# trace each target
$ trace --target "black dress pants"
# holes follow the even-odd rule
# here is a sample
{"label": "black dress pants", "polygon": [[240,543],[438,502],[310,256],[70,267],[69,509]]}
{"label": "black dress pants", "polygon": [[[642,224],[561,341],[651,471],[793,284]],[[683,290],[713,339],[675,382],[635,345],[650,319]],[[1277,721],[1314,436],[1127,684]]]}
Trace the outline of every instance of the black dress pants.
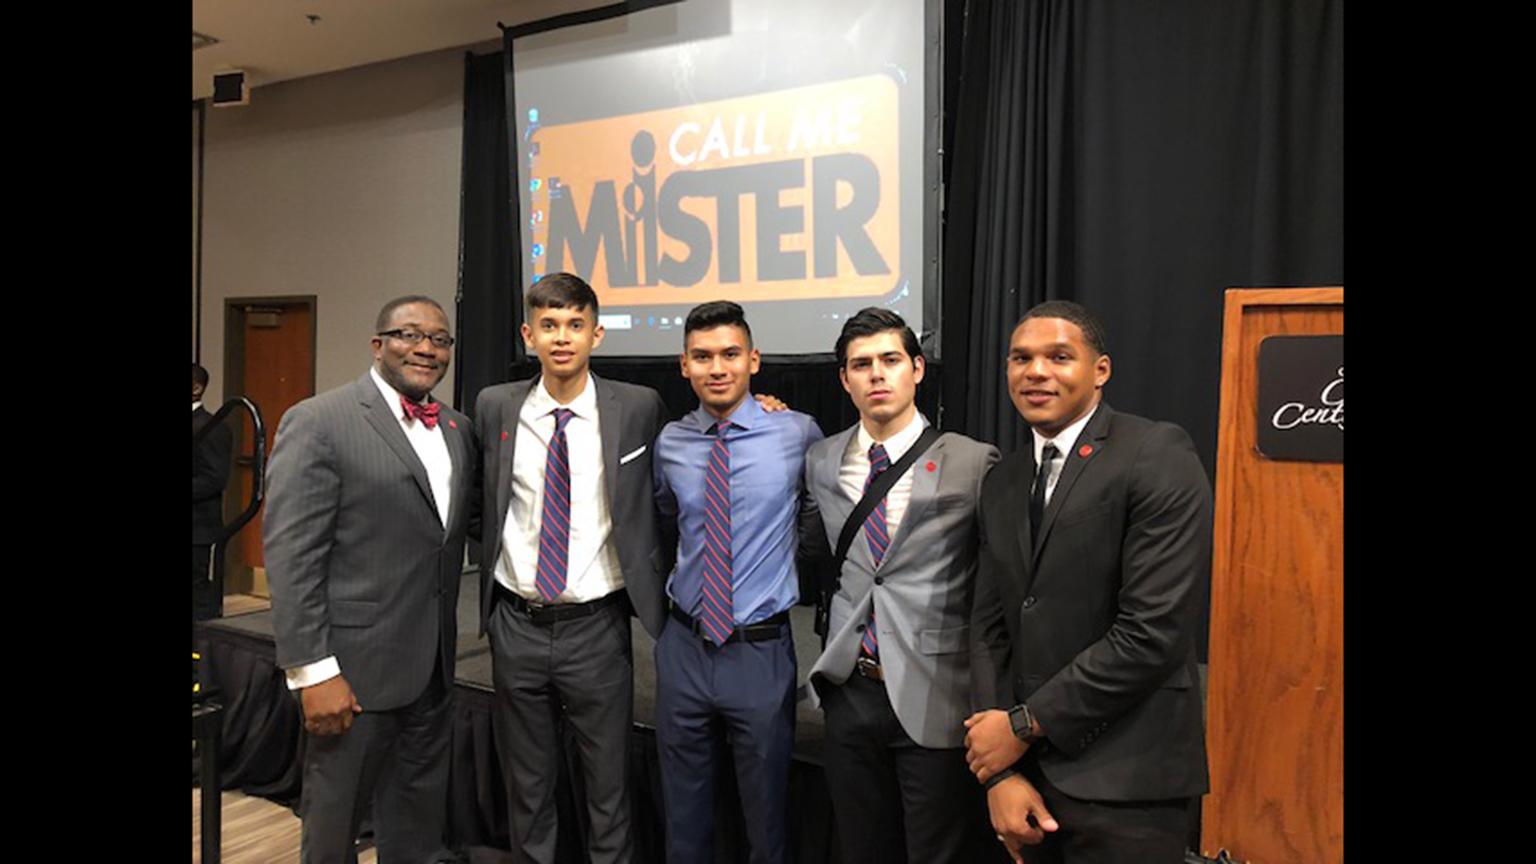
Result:
{"label": "black dress pants", "polygon": [[587,814],[586,858],[593,864],[628,864],[633,854],[629,792],[629,748],[633,711],[633,676],[630,617],[626,603],[609,604],[589,616],[539,625],[506,601],[496,600],[487,628],[492,650],[494,691],[493,732],[507,785],[512,861],[545,864],[556,860],[558,835],[556,787],[562,756],[562,724],[568,724],[579,761]]}
{"label": "black dress pants", "polygon": [[991,830],[984,790],[967,768],[964,747],[937,749],[921,747],[907,735],[891,707],[884,684],[855,673],[842,685],[819,683],[826,720],[825,772],[837,822],[837,834],[845,864],[908,862],[919,864],[950,862],[1008,862],[1008,857]]}
{"label": "black dress pants", "polygon": [[211,546],[194,544],[192,548],[192,575],[193,621],[207,620],[222,617],[222,583],[209,580],[210,572]]}
{"label": "black dress pants", "polygon": [[1189,798],[1142,801],[1089,801],[1068,796],[1045,778],[1036,760],[1027,755],[1023,762],[1023,774],[1040,792],[1047,809],[1060,826],[1058,831],[1048,834],[1041,845],[1024,849],[1025,864],[1182,864],[1187,843]]}

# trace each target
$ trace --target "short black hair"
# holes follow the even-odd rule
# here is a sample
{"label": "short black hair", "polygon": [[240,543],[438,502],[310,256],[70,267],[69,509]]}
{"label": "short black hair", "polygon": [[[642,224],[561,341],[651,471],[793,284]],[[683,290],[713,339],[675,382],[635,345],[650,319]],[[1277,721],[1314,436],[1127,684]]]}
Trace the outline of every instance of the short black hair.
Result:
{"label": "short black hair", "polygon": [[1075,302],[1063,300],[1051,300],[1039,304],[1028,310],[1020,319],[1015,329],[1028,320],[1038,318],[1055,318],[1065,320],[1075,324],[1080,328],[1088,345],[1102,356],[1108,353],[1104,328],[1097,318],[1085,307]]}
{"label": "short black hair", "polygon": [[595,323],[599,312],[599,302],[595,292],[586,281],[571,273],[558,272],[544,275],[528,289],[525,295],[525,305],[529,311],[536,308],[570,309],[575,310],[590,309]]}
{"label": "short black hair", "polygon": [[899,314],[889,309],[878,307],[866,307],[845,321],[835,345],[836,362],[840,368],[845,366],[848,345],[855,339],[867,337],[881,333],[895,331],[901,335],[903,347],[910,359],[915,360],[923,356],[919,341],[915,334]]}
{"label": "short black hair", "polygon": [[206,388],[210,378],[209,374],[206,369],[194,361],[192,364],[192,383],[196,384],[202,387]]}
{"label": "short black hair", "polygon": [[726,300],[717,300],[701,304],[690,310],[687,316],[684,329],[685,343],[688,334],[698,330],[711,329],[722,326],[737,326],[744,330],[748,338],[748,347],[752,347],[752,335],[751,330],[745,319],[744,311],[739,304]]}
{"label": "short black hair", "polygon": [[406,295],[389,301],[381,309],[376,320],[374,331],[376,335],[389,328],[394,311],[401,306],[415,304],[425,304],[436,307],[446,320],[448,316],[439,301],[425,295]]}

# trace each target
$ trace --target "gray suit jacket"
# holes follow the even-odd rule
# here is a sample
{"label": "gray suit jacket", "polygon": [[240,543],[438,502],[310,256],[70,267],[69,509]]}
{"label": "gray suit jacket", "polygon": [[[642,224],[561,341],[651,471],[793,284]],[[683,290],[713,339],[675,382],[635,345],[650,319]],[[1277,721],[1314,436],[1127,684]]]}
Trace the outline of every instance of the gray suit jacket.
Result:
{"label": "gray suit jacket", "polygon": [[443,404],[440,421],[454,470],[448,526],[442,525],[426,471],[396,419],[399,407],[387,405],[367,372],[358,381],[300,402],[283,414],[268,466],[263,535],[265,564],[272,596],[277,665],[288,669],[336,655],[343,674],[364,710],[386,710],[410,704],[426,689],[436,659],[451,687],[456,638],[456,606],[466,532],[472,516],[476,445],[468,418]]}
{"label": "gray suit jacket", "polygon": [[[593,376],[602,441],[605,484],[612,524],[610,542],[614,544],[633,610],[652,637],[659,636],[667,614],[663,591],[665,574],[658,539],[652,484],[652,459],[654,442],[668,416],[660,396],[650,388]],[[537,378],[495,385],[480,391],[475,414],[482,450],[484,528],[481,540],[481,634],[485,631],[493,597],[492,583],[512,494],[512,475],[519,413]]]}
{"label": "gray suit jacket", "polygon": [[[841,685],[852,672],[858,655],[861,631],[873,604],[876,614],[880,659],[893,709],[904,730],[919,745],[931,748],[962,747],[970,698],[970,619],[977,550],[976,506],[983,477],[1000,456],[996,448],[954,433],[944,433],[914,465],[910,503],[877,570],[867,544],[856,538],[843,565],[839,588],[831,602],[827,645],[810,672],[812,702],[816,704],[818,679]],[[850,498],[838,481],[843,455],[858,425],[812,445],[806,456],[806,485],[818,504],[828,539],[835,542],[857,501]]]}

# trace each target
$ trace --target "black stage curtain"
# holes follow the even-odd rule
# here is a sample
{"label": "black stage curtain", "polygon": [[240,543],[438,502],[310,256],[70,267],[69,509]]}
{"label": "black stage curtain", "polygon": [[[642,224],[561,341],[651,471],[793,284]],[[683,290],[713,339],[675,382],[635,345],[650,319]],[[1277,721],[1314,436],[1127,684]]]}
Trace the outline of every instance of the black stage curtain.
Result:
{"label": "black stage curtain", "polygon": [[966,10],[945,247],[945,342],[953,368],[943,384],[947,426],[1013,450],[1028,438],[1006,395],[1003,361],[1013,322],[1030,306],[1047,299],[1075,299],[1097,312],[1106,326],[1114,368],[1105,398],[1119,409],[1180,423],[1190,432],[1209,473],[1214,463],[1223,292],[1227,287],[1343,284],[1342,2],[1331,0],[1144,0],[1117,2],[969,0]]}
{"label": "black stage curtain", "polygon": [[521,316],[514,317],[521,300],[521,259],[511,232],[513,216],[506,99],[502,73],[503,54],[480,55],[466,54],[461,179],[460,253],[455,332],[459,341],[455,359],[454,405],[461,410],[472,410],[476,395],[487,386],[508,380],[508,370],[524,353],[515,328]]}

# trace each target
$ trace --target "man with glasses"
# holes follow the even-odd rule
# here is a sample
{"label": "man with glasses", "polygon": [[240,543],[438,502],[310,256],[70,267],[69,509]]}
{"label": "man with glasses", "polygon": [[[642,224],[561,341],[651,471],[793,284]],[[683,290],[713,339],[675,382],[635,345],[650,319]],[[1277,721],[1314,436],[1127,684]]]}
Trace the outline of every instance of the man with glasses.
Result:
{"label": "man with glasses", "polygon": [[379,313],[371,341],[374,363],[358,381],[305,400],[282,416],[270,461],[263,533],[265,562],[272,596],[277,662],[300,701],[309,738],[304,754],[302,860],[308,864],[355,862],[359,821],[371,810],[380,861],[426,861],[441,850],[445,825],[457,598],[466,535],[473,513],[477,444],[468,418],[430,397],[446,373],[454,344],[442,306],[424,295],[391,300]]}

